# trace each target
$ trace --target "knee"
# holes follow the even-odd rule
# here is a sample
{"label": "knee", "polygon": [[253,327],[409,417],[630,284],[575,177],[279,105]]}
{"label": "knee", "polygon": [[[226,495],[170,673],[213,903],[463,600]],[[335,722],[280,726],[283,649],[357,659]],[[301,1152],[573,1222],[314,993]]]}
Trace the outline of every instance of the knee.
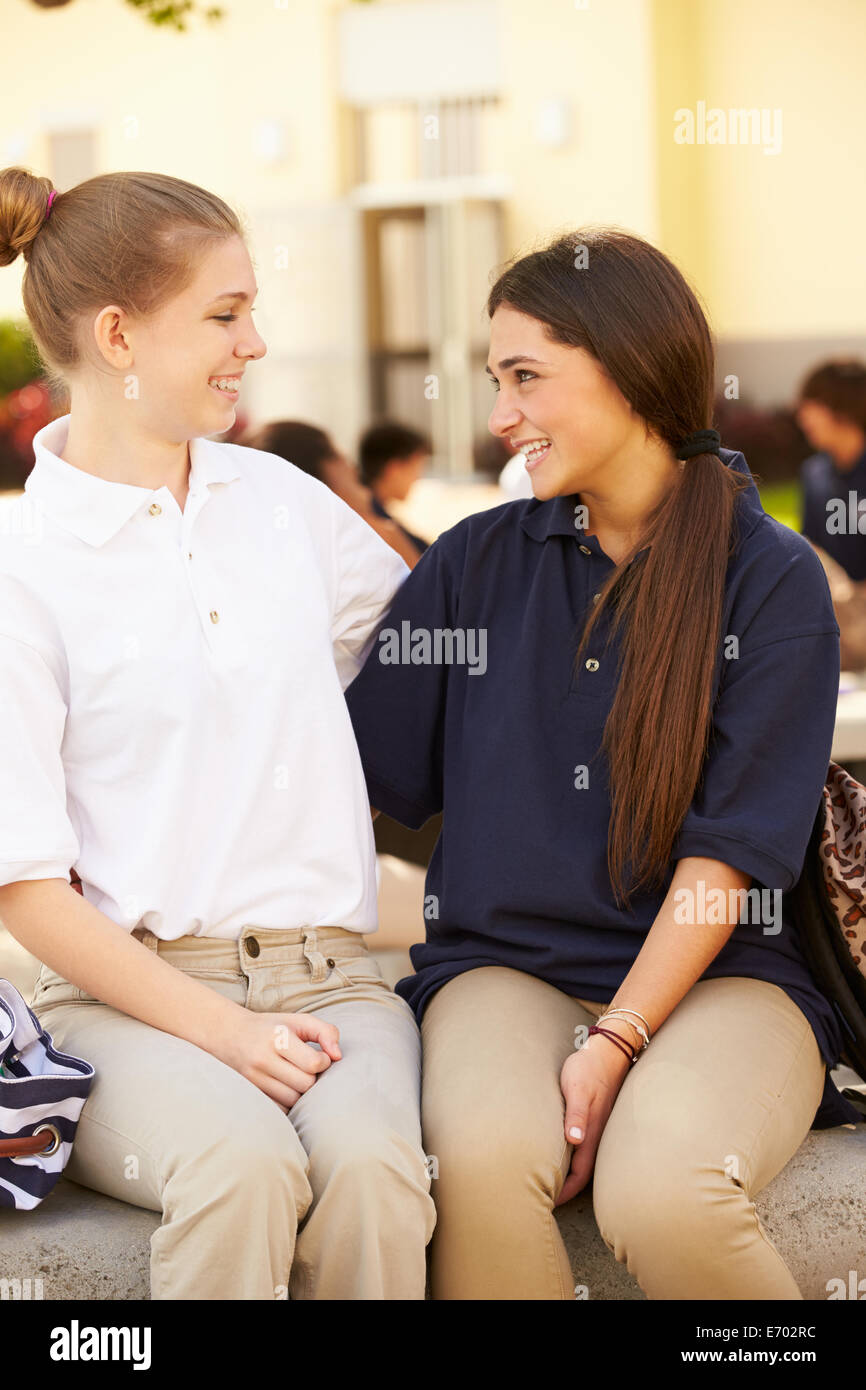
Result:
{"label": "knee", "polygon": [[639,1155],[617,1155],[608,1162],[597,1162],[593,1182],[593,1206],[596,1223],[606,1245],[622,1261],[641,1244],[656,1249],[668,1248],[686,1235],[691,1243],[703,1246],[718,1236],[719,1220],[728,1204],[735,1206],[747,1199],[735,1179],[719,1164],[649,1148],[642,1146]]}
{"label": "knee", "polygon": [[475,1210],[493,1204],[500,1213],[504,1205],[530,1197],[552,1206],[563,1180],[565,1142],[562,1132],[544,1137],[532,1132],[499,1135],[492,1131],[468,1127],[448,1137],[440,1135],[437,1142],[431,1141],[430,1163],[440,1192],[451,1199],[464,1200]]}
{"label": "knee", "polygon": [[420,1146],[390,1126],[360,1124],[356,1121],[348,1134],[342,1132],[319,1139],[311,1149],[309,1177],[317,1202],[326,1190],[365,1205],[405,1210],[407,1201],[423,1209],[426,1219],[432,1209],[430,1165]]}
{"label": "knee", "polygon": [[209,1137],[208,1142],[189,1149],[170,1171],[165,1190],[166,1201],[183,1201],[185,1193],[194,1192],[200,1201],[208,1205],[225,1203],[295,1210],[300,1222],[313,1202],[313,1194],[309,1179],[309,1161],[299,1141],[284,1116],[275,1111],[282,1123],[248,1132],[235,1132]]}

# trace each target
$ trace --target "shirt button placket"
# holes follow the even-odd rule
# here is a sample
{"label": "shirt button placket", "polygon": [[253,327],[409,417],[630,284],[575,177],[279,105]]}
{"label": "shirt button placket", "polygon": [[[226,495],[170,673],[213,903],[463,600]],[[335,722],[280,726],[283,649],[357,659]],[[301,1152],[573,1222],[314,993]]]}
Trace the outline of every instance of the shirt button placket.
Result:
{"label": "shirt button placket", "polygon": [[[596,672],[599,668],[600,662],[594,658],[588,658],[585,662],[585,669],[590,672]],[[592,549],[581,543],[579,543],[579,549],[584,555],[592,556]],[[600,592],[597,592],[592,595],[592,600],[593,604],[597,603],[600,598]]]}

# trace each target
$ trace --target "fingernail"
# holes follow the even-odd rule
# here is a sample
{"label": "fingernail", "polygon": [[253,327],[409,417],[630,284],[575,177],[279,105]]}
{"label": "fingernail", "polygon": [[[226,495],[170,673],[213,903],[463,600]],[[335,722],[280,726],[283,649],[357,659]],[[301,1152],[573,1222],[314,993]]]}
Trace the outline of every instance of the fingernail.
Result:
{"label": "fingernail", "polygon": [[581,1140],[583,1136],[581,1129],[577,1127],[572,1127],[569,1131],[569,1137],[576,1140]]}

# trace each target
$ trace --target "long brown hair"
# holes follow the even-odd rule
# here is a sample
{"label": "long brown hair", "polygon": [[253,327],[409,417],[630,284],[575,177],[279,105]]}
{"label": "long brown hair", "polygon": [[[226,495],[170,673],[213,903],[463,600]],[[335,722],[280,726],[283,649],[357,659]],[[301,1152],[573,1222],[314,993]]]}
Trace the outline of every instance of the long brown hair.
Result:
{"label": "long brown hair", "polygon": [[57,390],[66,386],[65,374],[88,358],[84,318],[113,303],[130,312],[146,317],[189,283],[203,250],[216,241],[245,234],[239,215],[212,192],[180,179],[151,172],[114,172],[93,177],[54,197],[51,181],[18,166],[0,170],[0,266],[9,265],[20,253],[27,264],[21,285],[24,308],[51,387]]}
{"label": "long brown hair", "polygon": [[[604,609],[611,617],[610,639],[623,628],[617,691],[605,725],[603,747],[609,762],[611,813],[608,840],[608,869],[613,887],[628,905],[632,891],[661,883],[670,867],[674,842],[699,783],[711,726],[712,681],[720,643],[726,569],[735,541],[735,494],[749,484],[713,454],[701,454],[683,463],[678,481],[646,521],[642,535],[605,582],[585,625],[575,658],[576,666]],[[708,323],[694,291],[669,259],[646,241],[619,228],[591,227],[571,232],[512,262],[495,281],[486,304],[490,317],[502,303],[542,322],[550,340],[591,352],[651,433],[675,450],[689,434],[713,426],[714,350]],[[631,864],[632,887],[624,888],[625,863]],[[648,553],[630,563],[646,545]]]}

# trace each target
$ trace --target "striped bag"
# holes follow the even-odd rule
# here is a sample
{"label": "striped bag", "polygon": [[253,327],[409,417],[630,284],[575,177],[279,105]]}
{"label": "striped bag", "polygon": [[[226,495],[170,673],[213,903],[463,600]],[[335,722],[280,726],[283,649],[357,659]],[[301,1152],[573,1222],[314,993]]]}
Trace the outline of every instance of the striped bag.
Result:
{"label": "striped bag", "polygon": [[0,1206],[32,1210],[54,1187],[68,1159],[83,1106],[91,1088],[95,1073],[92,1064],[54,1049],[52,1039],[11,981],[0,978]]}

